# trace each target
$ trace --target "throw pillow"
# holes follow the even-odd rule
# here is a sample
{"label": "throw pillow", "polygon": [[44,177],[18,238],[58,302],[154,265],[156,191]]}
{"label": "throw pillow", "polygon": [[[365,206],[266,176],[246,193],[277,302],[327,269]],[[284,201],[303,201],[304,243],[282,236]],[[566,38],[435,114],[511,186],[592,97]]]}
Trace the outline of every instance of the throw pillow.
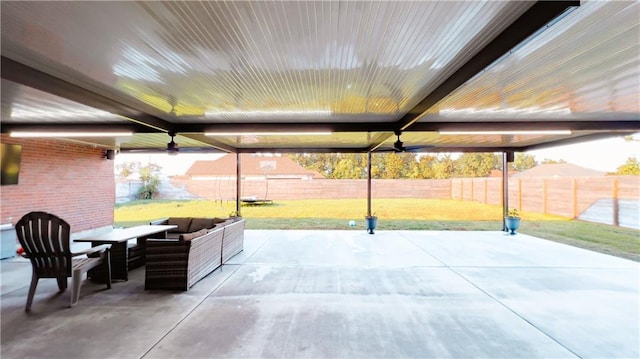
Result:
{"label": "throw pillow", "polygon": [[190,232],[189,229],[192,220],[190,217],[184,218],[169,217],[167,224],[172,225],[177,225],[177,228],[173,229],[168,232],[176,232],[185,233]]}

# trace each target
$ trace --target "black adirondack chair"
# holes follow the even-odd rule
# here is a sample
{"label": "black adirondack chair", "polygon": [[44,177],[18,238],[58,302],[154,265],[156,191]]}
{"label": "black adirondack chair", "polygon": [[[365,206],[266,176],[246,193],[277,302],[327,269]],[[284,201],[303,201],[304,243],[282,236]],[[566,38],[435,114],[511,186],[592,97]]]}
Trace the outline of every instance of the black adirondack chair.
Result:
{"label": "black adirondack chair", "polygon": [[31,260],[32,268],[32,278],[27,299],[25,310],[30,311],[39,278],[56,278],[61,292],[67,289],[67,277],[72,277],[72,290],[70,306],[74,306],[78,302],[83,275],[90,269],[103,264],[105,268],[105,281],[109,290],[111,286],[110,245],[102,245],[79,252],[73,253],[70,248],[70,226],[67,222],[53,214],[42,212],[32,212],[23,216],[16,224],[16,234],[24,251],[23,256]]}

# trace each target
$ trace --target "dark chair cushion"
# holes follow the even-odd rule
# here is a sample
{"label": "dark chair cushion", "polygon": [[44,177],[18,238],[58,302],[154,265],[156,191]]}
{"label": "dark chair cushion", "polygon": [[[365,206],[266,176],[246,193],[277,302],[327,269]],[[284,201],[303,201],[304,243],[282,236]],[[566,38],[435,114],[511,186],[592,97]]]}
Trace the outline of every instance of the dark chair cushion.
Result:
{"label": "dark chair cushion", "polygon": [[193,218],[189,227],[188,233],[189,232],[194,232],[207,228],[205,229],[213,228],[215,225],[212,218]]}
{"label": "dark chair cushion", "polygon": [[172,225],[177,225],[177,228],[171,230],[168,232],[174,232],[185,233],[189,232],[189,228],[192,220],[193,219],[189,217],[185,218],[170,217],[168,220],[167,224]]}

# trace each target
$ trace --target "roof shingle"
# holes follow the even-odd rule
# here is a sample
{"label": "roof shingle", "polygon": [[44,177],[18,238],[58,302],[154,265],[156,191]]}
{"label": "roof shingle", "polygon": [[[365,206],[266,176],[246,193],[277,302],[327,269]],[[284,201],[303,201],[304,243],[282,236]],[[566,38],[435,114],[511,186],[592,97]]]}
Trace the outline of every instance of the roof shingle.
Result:
{"label": "roof shingle", "polygon": [[[276,177],[278,176],[297,177],[324,178],[321,174],[307,170],[289,158],[284,156],[265,156],[249,154],[241,154],[241,173],[245,176],[263,176],[266,174]],[[205,160],[195,161],[185,174],[190,177],[205,176],[236,176],[236,156],[232,154],[228,154],[216,160],[209,161]]]}

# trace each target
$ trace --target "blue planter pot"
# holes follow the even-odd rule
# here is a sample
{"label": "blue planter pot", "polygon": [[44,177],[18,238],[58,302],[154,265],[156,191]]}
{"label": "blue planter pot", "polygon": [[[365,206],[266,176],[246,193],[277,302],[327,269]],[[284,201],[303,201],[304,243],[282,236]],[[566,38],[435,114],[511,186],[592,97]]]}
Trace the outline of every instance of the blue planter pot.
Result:
{"label": "blue planter pot", "polygon": [[368,216],[370,217],[365,217],[367,224],[367,229],[369,234],[374,234],[374,231],[377,225],[377,217],[375,216]]}
{"label": "blue planter pot", "polygon": [[516,230],[519,229],[520,225],[521,218],[511,217],[505,217],[506,228],[507,227],[510,231],[511,236],[516,234]]}

